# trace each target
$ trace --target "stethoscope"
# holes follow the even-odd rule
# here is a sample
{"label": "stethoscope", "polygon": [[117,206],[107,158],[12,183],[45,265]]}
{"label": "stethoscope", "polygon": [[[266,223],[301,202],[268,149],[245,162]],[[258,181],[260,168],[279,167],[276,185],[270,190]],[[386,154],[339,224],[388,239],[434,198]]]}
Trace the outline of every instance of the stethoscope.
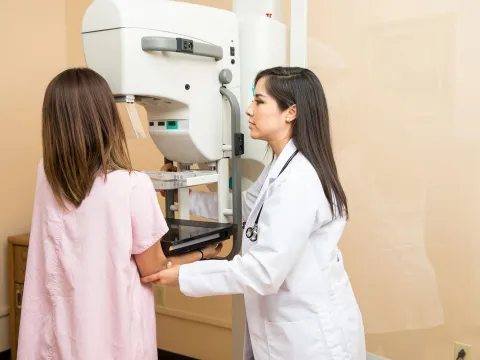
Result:
{"label": "stethoscope", "polygon": [[[257,241],[258,235],[258,223],[261,213],[263,209],[263,203],[262,206],[257,216],[254,224],[253,227],[251,227],[247,228],[246,232],[245,236],[253,242]],[[296,155],[299,151],[297,149],[290,157],[282,168],[278,176],[284,171],[291,161]],[[245,221],[242,225],[242,228],[246,227],[245,226]]]}

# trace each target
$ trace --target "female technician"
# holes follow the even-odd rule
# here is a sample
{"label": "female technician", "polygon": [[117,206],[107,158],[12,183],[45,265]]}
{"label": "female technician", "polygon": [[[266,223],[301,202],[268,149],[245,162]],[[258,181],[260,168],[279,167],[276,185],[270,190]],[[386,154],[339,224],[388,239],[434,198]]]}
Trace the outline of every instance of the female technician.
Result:
{"label": "female technician", "polygon": [[[244,293],[247,320],[245,359],[266,360],[280,359],[297,360],[365,360],[366,354],[362,318],[337,245],[341,237],[348,214],[347,200],[339,180],[332,151],[327,103],[320,81],[311,71],[302,68],[278,67],[259,72],[255,80],[254,102],[246,109],[252,138],[266,141],[275,154],[274,160],[263,172],[257,181],[243,195],[243,215],[244,227],[242,256],[237,256],[231,261],[207,261],[173,267],[143,279],[144,282],[154,282],[164,285],[179,285],[182,294],[195,297]],[[207,218],[215,218],[217,210],[215,193],[191,192],[191,214]]]}

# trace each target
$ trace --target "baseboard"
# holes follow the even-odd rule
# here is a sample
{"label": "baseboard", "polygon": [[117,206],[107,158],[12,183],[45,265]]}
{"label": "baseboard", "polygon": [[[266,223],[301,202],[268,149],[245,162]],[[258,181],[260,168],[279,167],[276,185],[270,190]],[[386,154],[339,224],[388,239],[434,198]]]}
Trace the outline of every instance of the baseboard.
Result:
{"label": "baseboard", "polygon": [[10,349],[2,352],[0,352],[0,360],[10,360],[11,356],[10,358]]}
{"label": "baseboard", "polygon": [[[161,360],[199,360],[197,359],[196,359],[177,354],[172,353],[159,349],[158,350],[158,359]],[[7,350],[3,352],[0,352],[0,360],[10,360],[10,350]]]}
{"label": "baseboard", "polygon": [[[164,350],[158,349],[158,359],[161,360],[199,360],[193,358],[169,352]],[[0,360],[4,360],[2,359],[0,358]]]}

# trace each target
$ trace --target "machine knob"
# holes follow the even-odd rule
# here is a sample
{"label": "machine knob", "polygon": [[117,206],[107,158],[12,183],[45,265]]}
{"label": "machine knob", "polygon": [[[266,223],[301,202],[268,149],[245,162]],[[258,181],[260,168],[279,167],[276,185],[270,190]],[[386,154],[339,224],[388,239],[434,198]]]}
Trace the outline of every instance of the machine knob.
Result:
{"label": "machine knob", "polygon": [[229,69],[222,69],[220,72],[219,76],[219,80],[221,84],[229,84],[232,80],[233,76],[231,70]]}

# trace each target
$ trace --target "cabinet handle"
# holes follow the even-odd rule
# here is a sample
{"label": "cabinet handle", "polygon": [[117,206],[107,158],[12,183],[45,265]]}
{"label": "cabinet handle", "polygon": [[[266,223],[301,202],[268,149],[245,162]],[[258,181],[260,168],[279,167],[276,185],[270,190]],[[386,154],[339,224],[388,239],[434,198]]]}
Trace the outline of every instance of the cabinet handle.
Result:
{"label": "cabinet handle", "polygon": [[22,290],[16,290],[16,307],[19,309],[21,309],[22,305],[22,292],[23,294]]}

